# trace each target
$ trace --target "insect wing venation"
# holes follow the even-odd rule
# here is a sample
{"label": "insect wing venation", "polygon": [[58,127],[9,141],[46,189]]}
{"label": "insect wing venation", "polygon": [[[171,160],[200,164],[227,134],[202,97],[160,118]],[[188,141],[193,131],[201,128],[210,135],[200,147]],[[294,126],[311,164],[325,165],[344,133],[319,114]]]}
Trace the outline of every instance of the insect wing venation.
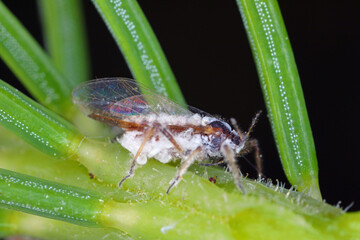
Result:
{"label": "insect wing venation", "polygon": [[190,111],[180,106],[174,102],[160,95],[130,79],[118,78],[103,78],[105,79],[100,79],[89,81],[75,88],[73,92],[73,101],[86,115],[90,116],[94,114],[114,119],[123,119],[138,115],[154,114],[158,115],[162,113],[170,115],[193,115]]}

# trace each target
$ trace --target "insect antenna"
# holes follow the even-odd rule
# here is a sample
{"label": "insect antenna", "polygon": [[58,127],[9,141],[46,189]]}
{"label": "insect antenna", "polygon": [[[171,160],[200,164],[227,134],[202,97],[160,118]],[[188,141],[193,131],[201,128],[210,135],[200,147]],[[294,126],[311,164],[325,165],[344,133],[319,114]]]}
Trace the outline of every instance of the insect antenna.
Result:
{"label": "insect antenna", "polygon": [[230,118],[230,121],[233,126],[239,135],[241,141],[243,141],[244,137],[243,136],[243,132],[240,128],[235,118]]}
{"label": "insect antenna", "polygon": [[[232,117],[230,120],[232,124],[238,133],[241,141],[246,141],[245,146],[242,152],[246,152],[247,153],[253,149],[254,153],[256,163],[256,167],[259,177],[260,178],[264,177],[263,173],[262,172],[262,165],[261,154],[258,142],[256,139],[250,139],[249,141],[249,136],[257,121],[261,113],[261,111],[259,111],[252,120],[252,122],[248,130],[245,135],[243,133],[238,126],[236,120]],[[244,156],[241,157],[243,157],[247,160]]]}
{"label": "insect antenna", "polygon": [[252,130],[257,122],[257,121],[259,117],[262,112],[263,111],[259,111],[252,120],[252,122],[245,136],[245,140],[246,138],[247,140]]}

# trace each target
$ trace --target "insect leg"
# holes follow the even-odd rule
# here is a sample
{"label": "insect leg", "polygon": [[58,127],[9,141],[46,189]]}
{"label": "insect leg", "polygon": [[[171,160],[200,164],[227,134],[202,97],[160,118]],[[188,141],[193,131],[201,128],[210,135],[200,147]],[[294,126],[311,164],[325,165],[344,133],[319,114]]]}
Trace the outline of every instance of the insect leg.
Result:
{"label": "insect leg", "polygon": [[132,161],[130,169],[128,175],[126,176],[120,181],[119,186],[120,187],[127,178],[131,177],[134,173],[135,165],[136,165],[136,161],[143,149],[147,141],[153,136],[155,130],[154,126],[153,128],[149,129],[146,134],[143,141],[142,142],[137,152]]}
{"label": "insect leg", "polygon": [[176,176],[171,184],[168,189],[166,193],[168,194],[171,189],[179,183],[182,177],[186,172],[188,168],[192,165],[196,158],[197,154],[201,152],[202,150],[202,148],[200,146],[190,153],[190,154],[185,161],[184,161],[176,175]]}
{"label": "insect leg", "polygon": [[180,153],[182,155],[183,155],[183,151],[182,149],[176,141],[172,135],[166,128],[161,127],[159,128],[161,133],[171,142]]}
{"label": "insect leg", "polygon": [[221,148],[221,150],[224,156],[229,168],[232,173],[234,177],[235,185],[244,193],[242,194],[246,194],[246,192],[243,185],[241,181],[240,172],[240,170],[239,170],[235,160],[234,151],[230,149],[230,148],[228,145],[224,144]]}
{"label": "insect leg", "polygon": [[262,161],[260,149],[259,144],[257,139],[249,139],[247,143],[249,148],[253,150],[254,151],[254,155],[256,163],[257,173],[258,171],[258,176],[261,178],[263,176],[262,169]]}

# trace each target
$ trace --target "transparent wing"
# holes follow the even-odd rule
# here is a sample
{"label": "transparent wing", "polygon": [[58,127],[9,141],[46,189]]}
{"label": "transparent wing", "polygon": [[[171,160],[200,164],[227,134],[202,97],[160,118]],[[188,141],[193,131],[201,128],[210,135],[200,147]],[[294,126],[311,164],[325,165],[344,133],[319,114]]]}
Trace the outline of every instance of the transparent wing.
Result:
{"label": "transparent wing", "polygon": [[73,92],[73,101],[79,108],[83,112],[87,115],[91,115],[94,114],[114,119],[119,119],[128,118],[135,115],[158,114],[164,113],[174,115],[192,115],[192,112],[180,106],[174,102],[156,93],[145,86],[138,84],[135,80],[122,78],[104,78],[100,79],[89,81],[75,88]]}

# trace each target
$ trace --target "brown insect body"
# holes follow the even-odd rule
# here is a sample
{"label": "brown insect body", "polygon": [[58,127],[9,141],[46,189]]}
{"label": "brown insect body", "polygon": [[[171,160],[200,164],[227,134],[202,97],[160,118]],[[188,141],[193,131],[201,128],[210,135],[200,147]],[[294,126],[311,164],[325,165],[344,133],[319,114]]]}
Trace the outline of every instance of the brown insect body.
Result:
{"label": "brown insect body", "polygon": [[166,193],[178,183],[189,167],[196,161],[200,162],[208,158],[218,158],[223,157],[233,175],[237,187],[245,193],[245,190],[241,183],[240,173],[234,155],[240,155],[255,149],[257,163],[260,170],[260,154],[256,140],[249,139],[249,134],[259,114],[256,115],[247,133],[243,133],[235,124],[235,131],[227,122],[200,111],[192,112],[161,96],[141,86],[142,91],[146,94],[141,93],[138,85],[134,80],[114,78],[91,81],[80,86],[73,91],[73,99],[83,112],[95,120],[114,126],[122,128],[125,133],[116,139],[122,146],[130,151],[133,155],[129,174],[122,179],[119,185],[134,174],[136,164],[145,164],[148,158],[154,158],[164,163],[180,158],[183,160],[181,166]]}

